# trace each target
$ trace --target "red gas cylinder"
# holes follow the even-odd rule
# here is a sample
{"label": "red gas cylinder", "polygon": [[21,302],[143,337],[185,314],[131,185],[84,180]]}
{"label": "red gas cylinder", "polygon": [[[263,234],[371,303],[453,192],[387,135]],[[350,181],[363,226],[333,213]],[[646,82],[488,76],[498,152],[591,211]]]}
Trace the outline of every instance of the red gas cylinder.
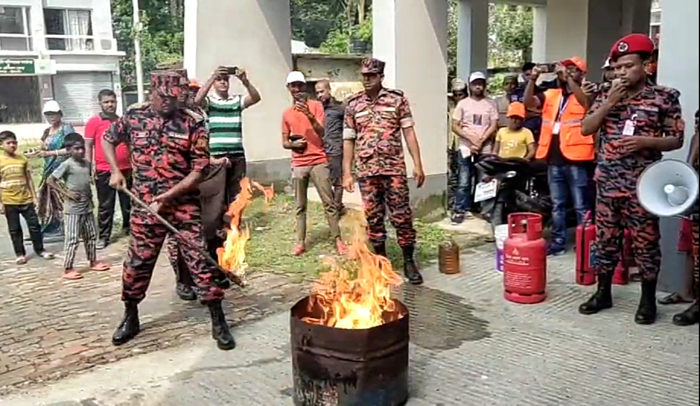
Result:
{"label": "red gas cylinder", "polygon": [[504,249],[504,297],[510,301],[523,304],[535,304],[544,301],[547,295],[546,289],[547,283],[546,243],[542,235],[542,216],[538,214],[526,213],[515,213],[508,216],[509,230],[509,236],[505,242]]}
{"label": "red gas cylinder", "polygon": [[589,286],[596,283],[596,271],[594,264],[593,246],[596,239],[596,227],[593,223],[591,212],[588,211],[582,224],[577,227],[576,232],[576,283],[585,286]]}

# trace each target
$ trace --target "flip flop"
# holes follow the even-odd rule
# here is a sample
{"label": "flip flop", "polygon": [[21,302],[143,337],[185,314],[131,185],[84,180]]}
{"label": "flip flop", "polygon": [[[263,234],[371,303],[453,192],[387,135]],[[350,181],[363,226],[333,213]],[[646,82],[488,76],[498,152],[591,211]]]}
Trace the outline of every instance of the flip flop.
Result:
{"label": "flip flop", "polygon": [[69,280],[78,280],[83,278],[83,275],[78,272],[74,270],[69,270],[64,272],[63,277],[64,279]]}
{"label": "flip flop", "polygon": [[55,259],[55,255],[51,253],[47,252],[41,252],[43,253],[39,254],[40,257],[46,260],[51,260]]}
{"label": "flip flop", "polygon": [[106,271],[110,269],[110,266],[106,264],[101,262],[98,262],[90,266],[90,270],[92,271],[101,272]]}
{"label": "flip flop", "polygon": [[659,299],[658,302],[661,305],[671,305],[684,304],[691,303],[691,301],[684,298],[679,294],[675,292],[665,297]]}
{"label": "flip flop", "polygon": [[16,264],[19,265],[24,265],[28,262],[26,257],[22,256],[16,259]]}

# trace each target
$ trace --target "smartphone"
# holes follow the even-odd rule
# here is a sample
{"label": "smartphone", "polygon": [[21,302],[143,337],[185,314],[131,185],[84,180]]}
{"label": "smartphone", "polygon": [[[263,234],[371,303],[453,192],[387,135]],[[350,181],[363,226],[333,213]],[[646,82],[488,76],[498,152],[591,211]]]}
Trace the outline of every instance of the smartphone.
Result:
{"label": "smartphone", "polygon": [[303,102],[307,101],[307,94],[303,93],[296,93],[294,96],[294,100],[297,102]]}
{"label": "smartphone", "polygon": [[227,73],[230,75],[234,75],[234,76],[238,74],[239,70],[239,68],[235,66],[231,66],[233,67],[226,67]]}

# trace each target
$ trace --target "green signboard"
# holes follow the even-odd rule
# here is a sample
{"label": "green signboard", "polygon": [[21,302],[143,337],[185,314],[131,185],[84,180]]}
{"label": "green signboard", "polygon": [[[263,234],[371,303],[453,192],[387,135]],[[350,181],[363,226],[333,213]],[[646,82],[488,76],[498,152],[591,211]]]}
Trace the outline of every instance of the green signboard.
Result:
{"label": "green signboard", "polygon": [[0,76],[15,75],[33,75],[36,73],[35,64],[35,60],[31,59],[0,59]]}

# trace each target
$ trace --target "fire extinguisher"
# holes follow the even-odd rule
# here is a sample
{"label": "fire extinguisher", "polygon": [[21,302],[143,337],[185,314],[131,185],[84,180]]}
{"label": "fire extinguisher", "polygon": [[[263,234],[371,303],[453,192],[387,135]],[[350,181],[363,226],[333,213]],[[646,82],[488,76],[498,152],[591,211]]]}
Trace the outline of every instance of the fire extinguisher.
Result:
{"label": "fire extinguisher", "polygon": [[596,270],[594,264],[594,245],[596,237],[596,227],[593,221],[592,213],[589,211],[586,215],[582,224],[578,225],[576,231],[576,283],[583,286],[589,286],[596,284]]}
{"label": "fire extinguisher", "polygon": [[547,252],[546,243],[542,234],[542,216],[534,213],[515,213],[508,216],[509,236],[505,242],[504,251],[504,297],[509,301],[522,304],[535,304],[544,301],[547,295]]}

